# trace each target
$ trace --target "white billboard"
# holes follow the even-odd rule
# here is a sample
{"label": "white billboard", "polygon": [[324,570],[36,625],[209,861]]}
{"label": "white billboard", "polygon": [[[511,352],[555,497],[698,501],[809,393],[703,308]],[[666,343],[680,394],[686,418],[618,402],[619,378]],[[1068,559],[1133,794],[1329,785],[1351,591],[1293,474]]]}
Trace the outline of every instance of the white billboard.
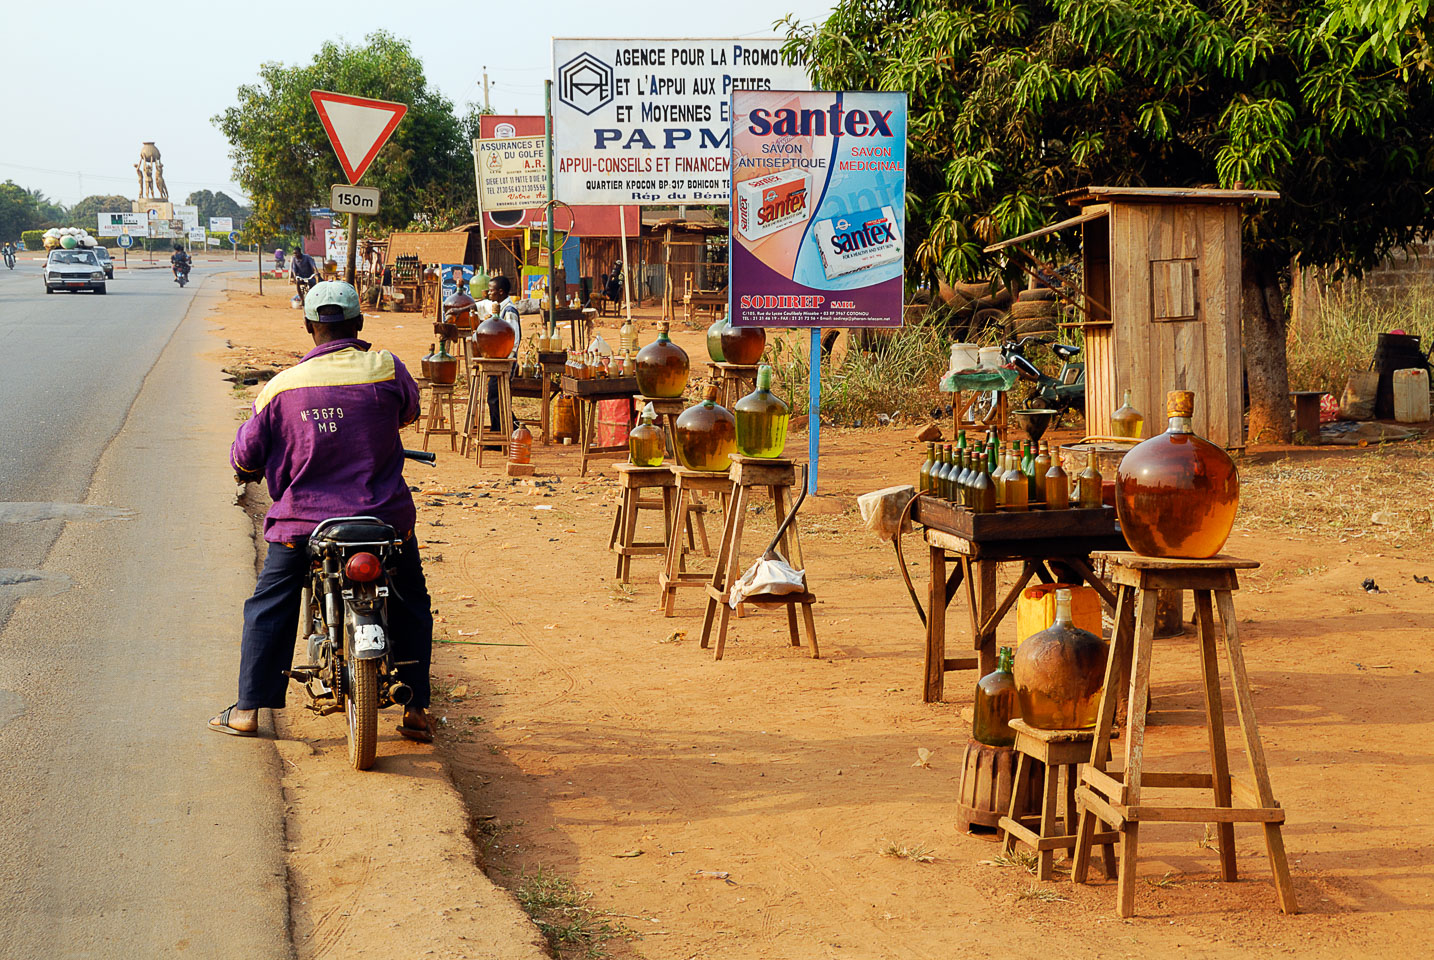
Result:
{"label": "white billboard", "polygon": [[730,202],[730,97],[734,90],[808,90],[810,85],[805,66],[783,55],[781,39],[553,39],[554,72],[553,128],[556,199],[569,204],[714,204]]}
{"label": "white billboard", "polygon": [[201,227],[193,227],[188,232],[188,238],[191,243],[205,244],[207,236],[205,229]]}
{"label": "white billboard", "polygon": [[234,229],[232,217],[208,217],[209,224],[208,230],[214,232],[226,234]]}
{"label": "white billboard", "polygon": [[472,144],[479,181],[480,208],[485,212],[541,208],[547,199],[547,172],[545,158],[545,136],[529,136],[498,139],[474,139]]}
{"label": "white billboard", "polygon": [[182,221],[186,232],[200,228],[199,213],[197,205],[173,204],[173,218]]}
{"label": "white billboard", "polygon": [[118,212],[99,212],[97,216],[97,237],[114,237],[125,235],[136,237],[149,237],[149,221],[146,213]]}

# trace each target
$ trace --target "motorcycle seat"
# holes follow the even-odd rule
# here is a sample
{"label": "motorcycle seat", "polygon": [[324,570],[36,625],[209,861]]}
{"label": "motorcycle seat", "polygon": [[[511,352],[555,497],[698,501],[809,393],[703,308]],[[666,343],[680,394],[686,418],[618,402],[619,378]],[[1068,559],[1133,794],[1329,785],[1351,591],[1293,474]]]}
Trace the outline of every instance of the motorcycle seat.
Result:
{"label": "motorcycle seat", "polygon": [[398,539],[397,532],[389,525],[374,520],[354,519],[327,524],[310,542],[347,543],[361,543],[390,542]]}
{"label": "motorcycle seat", "polygon": [[1069,361],[1080,354],[1082,348],[1072,345],[1059,343],[1051,344],[1051,351],[1063,361]]}

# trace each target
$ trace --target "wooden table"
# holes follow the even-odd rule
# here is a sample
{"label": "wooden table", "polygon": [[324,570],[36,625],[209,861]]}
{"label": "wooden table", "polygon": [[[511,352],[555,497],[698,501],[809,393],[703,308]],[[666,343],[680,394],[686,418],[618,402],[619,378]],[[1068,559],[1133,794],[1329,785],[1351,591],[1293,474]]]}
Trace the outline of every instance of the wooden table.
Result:
{"label": "wooden table", "polygon": [[[537,422],[541,429],[541,444],[546,445],[551,444],[551,403],[555,378],[560,378],[565,367],[566,356],[564,352],[539,352],[539,362],[542,372],[539,377],[526,377],[514,376],[511,380],[512,396],[540,399],[540,418]],[[526,419],[522,422],[533,423],[532,419]]]}
{"label": "wooden table", "polygon": [[628,445],[596,446],[595,439],[599,402],[621,398],[627,402],[630,424],[633,413],[633,396],[638,393],[636,377],[601,378],[580,380],[564,375],[561,379],[562,392],[574,399],[578,418],[579,440],[582,450],[580,475],[585,476],[589,460],[594,454],[628,452]]}
{"label": "wooden table", "polygon": [[[912,505],[911,518],[925,527],[924,536],[931,562],[926,611],[918,610],[927,627],[923,699],[926,703],[944,700],[944,673],[949,670],[975,669],[980,677],[996,668],[996,630],[1033,577],[1043,583],[1086,582],[1114,607],[1115,595],[1094,573],[1089,556],[1096,551],[1129,549],[1109,506],[1096,509],[988,514],[974,514],[945,501],[922,495]],[[971,628],[973,654],[954,658],[946,657],[946,609],[964,581]],[[1005,598],[997,599],[997,568],[1002,563],[1022,563],[1022,571]],[[947,567],[950,558],[958,562],[948,576]]]}

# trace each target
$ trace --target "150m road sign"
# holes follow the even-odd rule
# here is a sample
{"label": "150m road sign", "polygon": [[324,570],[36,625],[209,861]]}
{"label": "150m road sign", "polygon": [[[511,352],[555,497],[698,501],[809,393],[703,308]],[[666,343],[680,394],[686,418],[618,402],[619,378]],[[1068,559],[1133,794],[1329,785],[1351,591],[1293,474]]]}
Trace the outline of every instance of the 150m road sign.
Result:
{"label": "150m road sign", "polygon": [[371,216],[378,212],[381,192],[378,188],[355,186],[335,183],[331,188],[331,198],[330,207],[333,211]]}

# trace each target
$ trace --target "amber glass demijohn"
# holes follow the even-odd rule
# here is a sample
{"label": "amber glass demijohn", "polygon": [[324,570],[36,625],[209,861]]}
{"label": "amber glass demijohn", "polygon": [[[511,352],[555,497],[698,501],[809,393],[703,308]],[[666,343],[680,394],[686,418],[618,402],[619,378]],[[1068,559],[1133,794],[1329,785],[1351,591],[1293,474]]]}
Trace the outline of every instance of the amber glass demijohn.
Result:
{"label": "amber glass demijohn", "polygon": [[630,462],[638,466],[661,466],[665,455],[665,440],[663,432],[656,424],[656,415],[651,404],[646,404],[643,409],[639,422],[629,434]]}
{"label": "amber glass demijohn", "polygon": [[760,327],[737,327],[729,325],[721,332],[721,347],[726,362],[741,365],[754,365],[760,360],[766,342],[766,331]]}
{"label": "amber glass demijohn", "polygon": [[446,351],[446,343],[440,341],[438,351],[429,358],[429,367],[430,379],[434,384],[445,385],[452,385],[456,380],[458,365],[458,359]]}
{"label": "amber glass demijohn", "polygon": [[1095,726],[1106,666],[1106,646],[1098,635],[1073,626],[1071,614],[1071,595],[1069,590],[1057,590],[1055,622],[1047,629],[1034,634],[1021,642],[1014,661],[1013,672],[1022,719],[1033,727],[1054,730],[1090,729]]}
{"label": "amber glass demijohn", "polygon": [[510,324],[501,319],[495,314],[488,317],[476,327],[470,338],[474,345],[474,349],[478,357],[489,359],[506,359],[512,352],[516,338],[516,333]]}
{"label": "amber glass demijohn", "polygon": [[787,404],[771,392],[772,369],[763,364],[758,371],[755,389],[735,403],[733,409],[736,421],[736,434],[738,451],[745,456],[759,458],[779,458],[783,452],[789,420],[789,409]]}
{"label": "amber glass demijohn", "polygon": [[443,312],[446,322],[451,323],[458,327],[460,331],[466,335],[472,327],[472,313],[476,306],[476,300],[460,286],[457,290],[443,301]]}
{"label": "amber glass demijohn", "polygon": [[999,652],[997,669],[978,680],[975,696],[972,736],[979,742],[995,746],[1011,746],[1014,742],[1014,732],[1009,725],[1010,720],[1020,715],[1017,699],[1017,690],[1012,672],[1013,656],[1011,647],[1002,647]]}
{"label": "amber glass demijohn", "polygon": [[708,387],[704,401],[685,410],[677,419],[674,429],[674,444],[679,462],[688,469],[707,472],[725,472],[731,467],[730,454],[737,452],[735,418],[727,409],[717,404],[717,387]]}
{"label": "amber glass demijohn", "polygon": [[1194,399],[1190,391],[1172,391],[1168,396],[1169,427],[1166,432],[1139,443],[1122,459],[1116,474],[1116,504],[1121,526],[1129,545],[1139,554],[1155,557],[1203,559],[1217,555],[1230,535],[1238,508],[1239,486],[1236,466],[1225,450],[1193,433],[1191,422]]}
{"label": "amber glass demijohn", "polygon": [[671,341],[668,335],[668,326],[665,322],[661,327],[657,339],[638,352],[636,360],[636,376],[640,393],[644,396],[658,398],[674,398],[682,395],[688,379],[689,361],[687,354],[681,347]]}
{"label": "amber glass demijohn", "polygon": [[436,344],[431,344],[429,353],[421,358],[420,363],[422,377],[426,379],[431,379],[431,362],[435,352]]}

